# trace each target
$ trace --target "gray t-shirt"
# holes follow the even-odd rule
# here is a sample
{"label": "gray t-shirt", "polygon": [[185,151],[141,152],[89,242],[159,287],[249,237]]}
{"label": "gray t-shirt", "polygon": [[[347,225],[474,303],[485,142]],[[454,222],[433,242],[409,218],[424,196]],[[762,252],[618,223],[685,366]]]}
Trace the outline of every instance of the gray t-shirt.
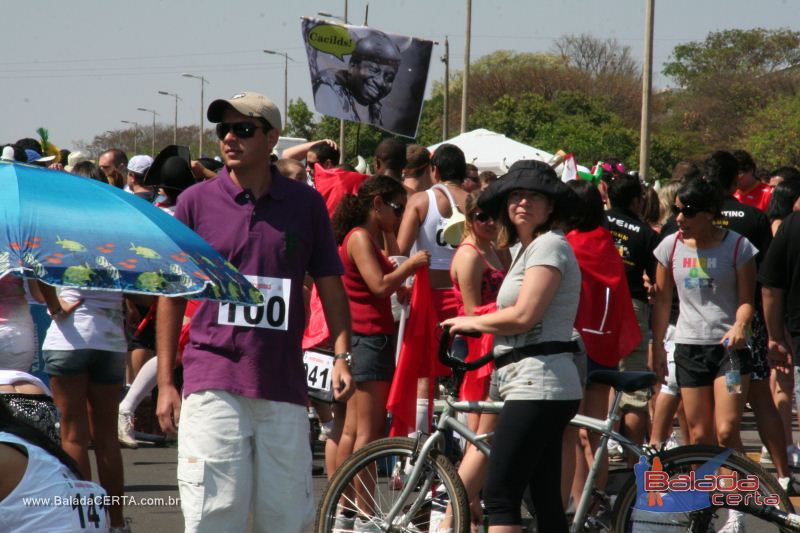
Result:
{"label": "gray t-shirt", "polygon": [[665,238],[653,253],[660,264],[669,269],[671,256],[671,269],[679,300],[679,314],[674,337],[674,343],[697,345],[717,344],[734,324],[739,303],[737,290],[736,269],[754,258],[758,251],[752,243],[734,231],[728,231],[719,245],[713,248],[700,250],[686,246],[676,233]]}
{"label": "gray t-shirt", "polygon": [[[516,303],[525,273],[530,268],[538,266],[551,266],[561,271],[561,282],[559,288],[541,320],[529,331],[513,336],[495,335],[494,348],[496,357],[516,348],[547,341],[570,341],[579,300],[581,285],[580,269],[571,247],[561,231],[550,231],[538,237],[529,245],[518,253],[498,293],[497,304],[499,309],[512,306]],[[497,380],[501,397],[505,400],[564,400],[581,399],[582,389],[577,369],[570,353],[525,358],[518,362],[505,366],[497,371]]]}

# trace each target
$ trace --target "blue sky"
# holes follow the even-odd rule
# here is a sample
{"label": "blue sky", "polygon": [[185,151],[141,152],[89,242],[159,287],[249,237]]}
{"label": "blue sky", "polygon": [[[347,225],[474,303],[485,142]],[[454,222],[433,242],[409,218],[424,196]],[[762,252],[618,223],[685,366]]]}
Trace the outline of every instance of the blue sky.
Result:
{"label": "blue sky", "polygon": [[[266,93],[283,109],[283,58],[262,53],[263,48],[287,52],[295,61],[289,63],[289,96],[311,102],[310,80],[300,33],[300,16],[313,16],[320,11],[343,15],[344,1],[300,0],[285,3],[273,0],[139,0],[132,2],[89,0],[62,2],[41,0],[30,2],[4,2],[2,8],[3,30],[0,34],[0,112],[0,143],[35,135],[36,127],[47,127],[56,146],[70,149],[77,140],[90,141],[93,135],[124,127],[123,119],[150,125],[153,115],[136,110],[140,107],[157,110],[157,121],[172,125],[175,99],[158,94],[159,90],[180,94],[178,125],[198,124],[200,111],[200,81],[181,77],[183,71],[206,76],[205,105],[217,97],[226,97],[245,89]],[[600,38],[612,37],[631,47],[634,58],[641,59],[645,0],[473,0],[472,60],[498,49],[532,52],[551,51],[553,40],[564,34],[587,33]],[[734,28],[800,28],[800,3],[795,0],[656,0],[654,43],[655,87],[666,87],[669,81],[659,73],[677,43],[703,39],[711,31]],[[390,32],[443,41],[446,34],[450,39],[451,69],[463,68],[465,33],[465,0],[373,0],[369,5],[369,25]],[[443,79],[442,46],[435,46],[428,83]],[[349,20],[354,23],[364,23],[365,0],[349,0]]]}

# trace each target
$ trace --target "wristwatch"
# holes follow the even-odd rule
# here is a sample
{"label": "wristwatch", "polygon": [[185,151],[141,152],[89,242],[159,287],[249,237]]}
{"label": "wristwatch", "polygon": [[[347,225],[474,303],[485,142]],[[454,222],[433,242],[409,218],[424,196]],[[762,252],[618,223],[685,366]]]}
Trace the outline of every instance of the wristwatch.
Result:
{"label": "wristwatch", "polygon": [[335,354],[334,357],[335,360],[345,360],[348,367],[350,367],[352,362],[352,353],[350,352],[345,352],[343,353]]}

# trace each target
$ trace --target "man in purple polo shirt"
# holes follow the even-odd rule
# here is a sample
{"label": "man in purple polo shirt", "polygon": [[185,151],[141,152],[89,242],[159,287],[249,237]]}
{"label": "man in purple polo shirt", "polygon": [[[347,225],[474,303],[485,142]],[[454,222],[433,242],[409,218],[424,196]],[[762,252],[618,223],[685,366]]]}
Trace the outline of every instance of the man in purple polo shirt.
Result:
{"label": "man in purple polo shirt", "polygon": [[349,371],[350,323],[348,302],[340,277],[343,271],[323,198],[313,189],[283,177],[270,162],[270,154],[278,139],[282,119],[274,103],[258,93],[240,93],[227,100],[216,100],[209,105],[207,119],[215,125],[225,166],[217,177],[191,187],[180,196],[174,215],[203,237],[255,284],[264,293],[265,306],[248,307],[204,301],[193,316],[188,344],[183,353],[184,377],[183,402],[171,377],[186,301],[170,298],[159,299],[157,336],[159,392],[157,414],[164,432],[174,434],[180,421],[177,474],[186,531],[244,531],[251,513],[255,531],[301,532],[313,515],[313,503],[308,432],[306,382],[301,350],[304,323],[303,280],[308,273],[317,285],[337,354],[332,375],[336,398],[348,396],[353,388]]}

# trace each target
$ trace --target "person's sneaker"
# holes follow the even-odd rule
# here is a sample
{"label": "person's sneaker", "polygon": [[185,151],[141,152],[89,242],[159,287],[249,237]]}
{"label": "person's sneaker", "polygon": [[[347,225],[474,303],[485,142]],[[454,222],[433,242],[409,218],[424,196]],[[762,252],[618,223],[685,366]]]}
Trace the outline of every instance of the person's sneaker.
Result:
{"label": "person's sneaker", "polygon": [[625,460],[625,454],[623,449],[619,442],[613,439],[609,439],[607,446],[609,460],[613,462],[620,462]]}
{"label": "person's sneaker", "polygon": [[787,446],[787,453],[788,463],[790,467],[800,469],[800,447],[794,444],[790,444],[792,445]]}
{"label": "person's sneaker", "polygon": [[665,443],[664,449],[668,450],[679,447],[680,443],[677,433],[673,431],[670,436]]}
{"label": "person's sneaker", "polygon": [[349,517],[340,513],[335,516],[334,527],[333,525],[332,533],[349,533],[354,531],[355,514]]}
{"label": "person's sneaker", "polygon": [[728,511],[728,517],[724,525],[718,531],[718,533],[745,533],[745,522],[744,524],[745,516],[743,512],[730,509]]}
{"label": "person's sneaker", "polygon": [[132,414],[120,411],[118,417],[118,441],[123,447],[135,449],[138,448],[138,444],[135,438],[134,431],[133,418]]}
{"label": "person's sneaker", "polygon": [[770,454],[766,446],[762,446],[761,450],[761,454],[759,462],[762,464],[773,464],[773,462]]}
{"label": "person's sneaker", "polygon": [[363,519],[360,517],[356,517],[354,523],[353,527],[353,531],[360,533],[383,533],[380,527],[374,520],[367,517]]}

